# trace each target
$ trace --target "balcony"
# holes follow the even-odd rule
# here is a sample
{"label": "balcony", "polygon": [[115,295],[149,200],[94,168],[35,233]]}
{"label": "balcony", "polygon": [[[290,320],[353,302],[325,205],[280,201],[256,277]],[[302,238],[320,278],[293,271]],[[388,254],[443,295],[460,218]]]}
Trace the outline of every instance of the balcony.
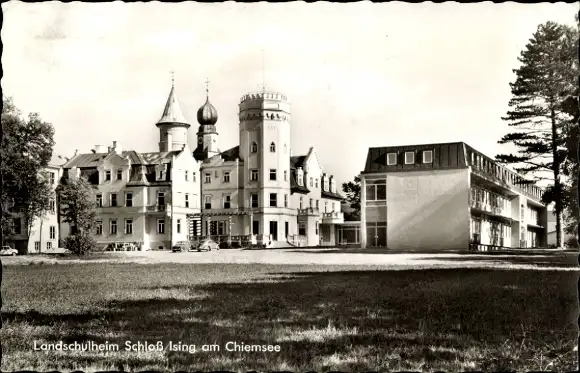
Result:
{"label": "balcony", "polygon": [[146,212],[153,212],[151,213],[158,212],[165,212],[166,210],[166,205],[154,205],[152,206],[146,206]]}
{"label": "balcony", "polygon": [[487,203],[484,203],[480,201],[476,201],[470,198],[470,207],[481,212],[491,215],[501,216],[507,218],[511,218],[511,214],[510,210],[497,206],[493,206]]}
{"label": "balcony", "polygon": [[298,209],[298,215],[302,215],[313,216],[311,215],[319,216],[320,214],[319,209],[309,207],[311,208]]}
{"label": "balcony", "polygon": [[342,224],[344,221],[344,216],[342,212],[333,212],[335,211],[327,213],[322,213],[322,224]]}

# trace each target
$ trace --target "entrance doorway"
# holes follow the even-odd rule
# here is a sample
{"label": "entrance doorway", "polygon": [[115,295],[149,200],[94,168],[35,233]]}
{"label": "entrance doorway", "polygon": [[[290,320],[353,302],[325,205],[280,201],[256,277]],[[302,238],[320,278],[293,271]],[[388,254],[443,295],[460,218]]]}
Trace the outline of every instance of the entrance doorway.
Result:
{"label": "entrance doorway", "polygon": [[278,226],[277,221],[271,221],[269,222],[270,230],[270,235],[272,236],[272,240],[275,241],[277,241],[278,237]]}
{"label": "entrance doorway", "polygon": [[252,223],[252,234],[254,235],[258,235],[259,233],[259,221],[254,220]]}
{"label": "entrance doorway", "polygon": [[386,240],[387,236],[387,228],[386,223],[367,223],[366,231],[367,235],[367,247],[387,247],[387,242]]}
{"label": "entrance doorway", "polygon": [[285,222],[285,238],[288,238],[289,234],[289,222]]}

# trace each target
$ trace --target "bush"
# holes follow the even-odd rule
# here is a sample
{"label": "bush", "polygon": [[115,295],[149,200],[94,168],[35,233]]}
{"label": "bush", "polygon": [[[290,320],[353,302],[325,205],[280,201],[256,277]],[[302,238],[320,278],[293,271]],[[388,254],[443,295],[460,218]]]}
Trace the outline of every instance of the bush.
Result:
{"label": "bush", "polygon": [[90,234],[86,232],[81,232],[68,236],[65,240],[64,245],[66,249],[73,253],[77,255],[83,255],[93,250],[95,250],[96,246],[96,242],[94,238]]}
{"label": "bush", "polygon": [[564,245],[565,245],[566,248],[579,248],[579,244],[578,240],[576,236],[572,236],[568,238],[567,238]]}

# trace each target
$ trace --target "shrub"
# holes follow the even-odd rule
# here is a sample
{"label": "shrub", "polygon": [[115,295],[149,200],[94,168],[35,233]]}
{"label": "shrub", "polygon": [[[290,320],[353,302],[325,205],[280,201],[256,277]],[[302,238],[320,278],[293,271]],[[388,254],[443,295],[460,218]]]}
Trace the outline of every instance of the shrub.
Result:
{"label": "shrub", "polygon": [[95,249],[96,247],[96,242],[94,238],[87,232],[81,232],[68,236],[65,240],[64,245],[66,249],[73,253],[77,255],[83,255]]}
{"label": "shrub", "polygon": [[568,238],[567,238],[565,243],[565,247],[570,248],[579,248],[579,244],[578,240],[576,236],[572,236]]}

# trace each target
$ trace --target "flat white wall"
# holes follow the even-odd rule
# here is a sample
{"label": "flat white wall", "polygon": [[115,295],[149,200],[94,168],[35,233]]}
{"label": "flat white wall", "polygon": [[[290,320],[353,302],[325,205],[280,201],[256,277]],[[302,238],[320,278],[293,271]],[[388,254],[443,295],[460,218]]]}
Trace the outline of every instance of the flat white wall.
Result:
{"label": "flat white wall", "polygon": [[468,168],[457,170],[441,170],[426,172],[417,171],[413,172],[387,174],[387,246],[392,249],[420,249],[424,250],[451,249],[466,249],[469,244],[469,224],[470,220],[469,197],[469,179]]}

